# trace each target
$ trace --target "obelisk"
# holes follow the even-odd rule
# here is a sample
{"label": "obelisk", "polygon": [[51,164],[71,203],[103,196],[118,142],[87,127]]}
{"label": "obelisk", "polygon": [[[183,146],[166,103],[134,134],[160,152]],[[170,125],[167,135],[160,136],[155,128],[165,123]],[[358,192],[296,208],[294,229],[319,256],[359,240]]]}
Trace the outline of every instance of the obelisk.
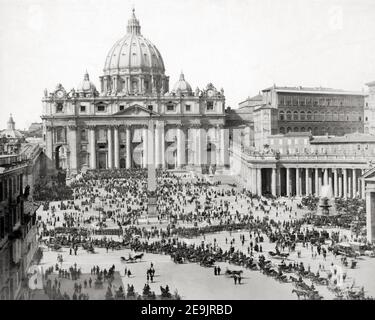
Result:
{"label": "obelisk", "polygon": [[148,208],[147,212],[149,217],[154,217],[158,215],[157,208],[156,184],[156,172],[154,158],[155,160],[154,153],[155,155],[154,144],[155,146],[154,137],[154,121],[150,118],[148,126],[148,145],[144,147],[146,147],[148,151],[147,158],[147,169],[148,177],[147,181],[148,201]]}

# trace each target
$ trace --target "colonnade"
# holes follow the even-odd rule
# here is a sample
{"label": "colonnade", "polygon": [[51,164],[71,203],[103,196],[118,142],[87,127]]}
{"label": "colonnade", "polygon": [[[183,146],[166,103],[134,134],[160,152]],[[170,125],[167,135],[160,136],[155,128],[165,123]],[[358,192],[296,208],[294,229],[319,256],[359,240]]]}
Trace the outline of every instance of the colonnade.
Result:
{"label": "colonnade", "polygon": [[296,196],[298,197],[310,195],[320,196],[322,191],[323,186],[329,185],[333,197],[354,198],[356,197],[365,198],[365,184],[361,177],[365,169],[349,168],[320,168],[278,167],[264,168],[256,166],[243,166],[240,174],[244,183],[246,188],[251,192],[258,195],[272,194],[274,196]]}

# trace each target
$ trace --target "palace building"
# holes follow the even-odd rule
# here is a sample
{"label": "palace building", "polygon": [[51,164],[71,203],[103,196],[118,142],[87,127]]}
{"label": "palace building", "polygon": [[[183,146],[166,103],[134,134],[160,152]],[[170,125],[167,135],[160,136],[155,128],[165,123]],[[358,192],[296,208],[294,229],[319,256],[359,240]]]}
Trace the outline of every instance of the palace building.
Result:
{"label": "palace building", "polygon": [[[213,84],[209,83],[206,88],[193,90],[182,73],[173,87],[169,91],[169,78],[166,74],[163,58],[156,46],[142,35],[140,24],[133,10],[132,15],[128,22],[126,34],[113,45],[105,59],[103,74],[100,78],[99,92],[87,73],[77,87],[69,92],[60,84],[49,94],[46,89],[43,101],[43,118],[45,132],[46,152],[49,174],[59,169],[64,169],[73,174],[85,169],[107,169],[147,167],[147,151],[149,142],[154,144],[154,160],[157,168],[189,168],[201,170],[203,164],[217,168],[225,166],[229,161],[224,152],[228,147],[228,138],[224,131],[225,119],[225,98],[223,89],[217,90]],[[147,132],[150,118],[155,125],[155,137],[153,142],[149,141]]]}

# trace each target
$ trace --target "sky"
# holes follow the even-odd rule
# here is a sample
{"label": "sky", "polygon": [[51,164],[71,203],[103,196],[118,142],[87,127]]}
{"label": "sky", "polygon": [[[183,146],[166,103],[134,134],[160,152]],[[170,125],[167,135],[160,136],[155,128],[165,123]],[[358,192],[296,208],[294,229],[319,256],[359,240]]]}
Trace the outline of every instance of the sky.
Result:
{"label": "sky", "polygon": [[194,90],[197,86],[202,88],[211,82],[217,89],[224,88],[227,106],[237,108],[239,102],[274,84],[286,86],[319,86],[357,91],[365,90],[365,83],[375,80],[375,0],[130,0],[0,0],[0,128],[4,128],[11,112],[18,129],[28,128],[32,122],[41,122],[43,92],[46,87],[50,93],[59,82],[68,90],[78,85],[87,69],[93,82],[99,87],[99,77],[102,73],[106,56],[112,45],[126,33],[126,26],[133,6],[140,22],[142,35],[156,45],[162,55],[166,69],[166,74],[170,76],[170,88],[177,81],[181,70]]}

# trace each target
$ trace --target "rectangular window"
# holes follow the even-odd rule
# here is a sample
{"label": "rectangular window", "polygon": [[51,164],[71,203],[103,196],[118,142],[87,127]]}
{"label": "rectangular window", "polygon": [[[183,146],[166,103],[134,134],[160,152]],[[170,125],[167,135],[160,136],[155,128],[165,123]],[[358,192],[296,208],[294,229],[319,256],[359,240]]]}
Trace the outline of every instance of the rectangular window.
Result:
{"label": "rectangular window", "polygon": [[185,108],[185,109],[186,112],[190,112],[191,110],[191,106],[190,105],[186,105]]}
{"label": "rectangular window", "polygon": [[64,104],[61,103],[57,104],[56,109],[56,113],[62,113],[63,111],[63,105]]}
{"label": "rectangular window", "polygon": [[207,101],[207,111],[213,111],[214,109],[214,105],[213,101]]}
{"label": "rectangular window", "polygon": [[167,111],[174,111],[174,105],[173,104],[169,104],[168,106],[167,104]]}
{"label": "rectangular window", "polygon": [[80,106],[80,112],[86,112],[86,106]]}
{"label": "rectangular window", "polygon": [[124,109],[124,105],[120,105],[119,108],[120,111],[123,111]]}
{"label": "rectangular window", "polygon": [[97,107],[97,111],[100,112],[105,112],[105,106],[104,105],[100,105],[98,106]]}

